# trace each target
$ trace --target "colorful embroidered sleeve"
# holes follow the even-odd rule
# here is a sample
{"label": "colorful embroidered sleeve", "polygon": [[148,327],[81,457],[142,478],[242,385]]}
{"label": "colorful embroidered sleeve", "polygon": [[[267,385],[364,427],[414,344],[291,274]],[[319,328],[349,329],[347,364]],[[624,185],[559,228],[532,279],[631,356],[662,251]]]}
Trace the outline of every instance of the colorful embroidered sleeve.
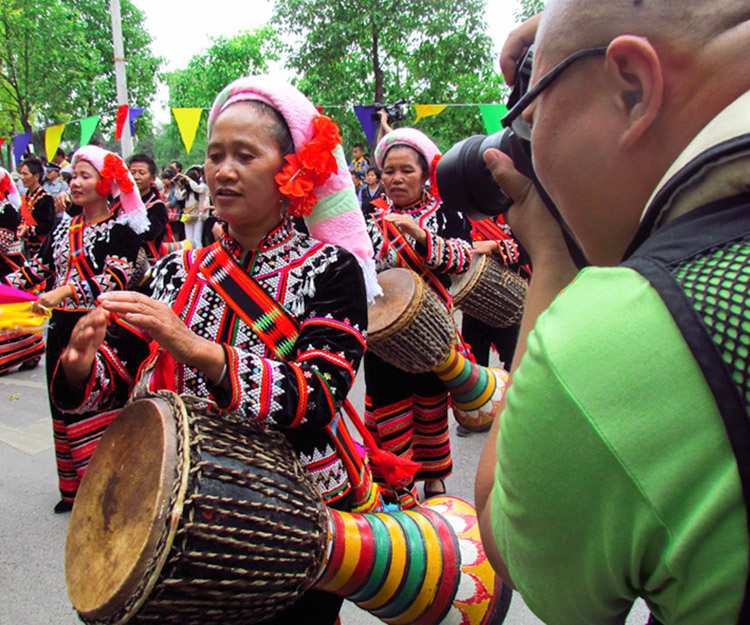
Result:
{"label": "colorful embroidered sleeve", "polygon": [[300,330],[289,361],[267,358],[233,347],[229,348],[228,374],[231,379],[231,393],[216,393],[221,406],[228,410],[237,410],[252,420],[277,428],[298,428],[302,430],[319,430],[330,422],[349,392],[365,348],[364,334],[367,320],[366,299],[361,271],[355,259],[338,248],[326,246],[306,267],[305,280],[299,287],[304,296],[303,311],[298,315]]}
{"label": "colorful embroidered sleeve", "polygon": [[84,278],[76,274],[76,279],[71,279],[68,283],[73,289],[72,299],[77,307],[91,308],[95,306],[96,298],[102,293],[115,290],[121,290],[125,289],[132,274],[140,245],[140,238],[128,227],[121,224],[114,224],[111,228],[110,234],[101,263],[101,271],[92,277]]}
{"label": "colorful embroidered sleeve", "polygon": [[450,274],[450,275],[463,273],[469,269],[473,252],[471,241],[471,227],[467,220],[460,214],[440,207],[437,214],[437,221],[438,225],[436,229],[422,226],[427,233],[427,242],[425,246],[420,245],[416,246],[416,250],[423,255],[426,266],[437,273]]}
{"label": "colorful embroidered sleeve", "polygon": [[14,272],[6,276],[4,280],[13,287],[28,291],[43,283],[47,280],[54,277],[55,273],[53,242],[52,239],[60,230],[56,230],[54,236],[48,237],[38,254],[28,259],[22,267]]}

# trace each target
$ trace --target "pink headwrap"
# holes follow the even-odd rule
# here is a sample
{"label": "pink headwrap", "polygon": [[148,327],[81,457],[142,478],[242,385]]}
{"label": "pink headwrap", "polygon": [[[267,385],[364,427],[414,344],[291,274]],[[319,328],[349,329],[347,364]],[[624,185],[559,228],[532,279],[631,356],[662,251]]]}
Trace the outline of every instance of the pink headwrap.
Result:
{"label": "pink headwrap", "polygon": [[266,76],[248,76],[233,81],[218,94],[209,112],[208,125],[209,137],[213,125],[221,112],[234,103],[245,101],[261,101],[279,111],[289,127],[295,147],[295,155],[286,156],[287,166],[275,177],[282,193],[290,198],[299,193],[291,203],[302,213],[311,236],[323,242],[342,246],[357,258],[364,274],[368,297],[370,301],[381,292],[376,276],[372,246],[354,189],[337,128],[327,117],[321,115],[308,99],[293,86]]}
{"label": "pink headwrap", "polygon": [[17,188],[9,172],[0,166],[0,202],[5,199],[17,210],[21,207],[21,199]]}
{"label": "pink headwrap", "polygon": [[147,231],[149,227],[149,221],[146,214],[146,210],[135,182],[126,165],[119,155],[97,146],[87,145],[78,149],[73,156],[72,163],[74,168],[78,161],[86,161],[94,167],[101,177],[97,185],[97,192],[103,196],[111,195],[120,198],[122,212],[116,221],[130,226],[136,233],[141,234]]}
{"label": "pink headwrap", "polygon": [[395,146],[404,145],[413,148],[425,158],[429,169],[428,177],[431,182],[430,191],[432,195],[437,196],[437,185],[435,179],[436,166],[442,156],[442,154],[434,142],[422,132],[413,128],[399,128],[388,133],[381,139],[376,148],[374,154],[378,167],[383,169],[385,156],[389,149]]}

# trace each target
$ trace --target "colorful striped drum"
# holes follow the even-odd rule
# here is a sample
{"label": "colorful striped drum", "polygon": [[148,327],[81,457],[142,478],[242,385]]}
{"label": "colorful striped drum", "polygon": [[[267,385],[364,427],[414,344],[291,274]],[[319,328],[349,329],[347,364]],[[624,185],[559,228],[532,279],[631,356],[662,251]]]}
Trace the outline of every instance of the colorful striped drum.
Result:
{"label": "colorful striped drum", "polygon": [[433,371],[444,383],[452,398],[454,415],[457,421],[467,429],[480,432],[489,429],[493,421],[499,414],[509,378],[508,372],[501,369],[484,367],[471,361],[453,349],[447,359]]}
{"label": "colorful striped drum", "polygon": [[485,625],[502,623],[509,605],[510,591],[496,576],[482,548],[476,512],[471,504],[457,497],[441,496],[431,498],[419,508],[407,511],[377,514],[354,514],[328,509],[329,531],[327,555],[322,575],[314,587],[349,599],[385,622],[394,625],[434,625],[438,624]]}

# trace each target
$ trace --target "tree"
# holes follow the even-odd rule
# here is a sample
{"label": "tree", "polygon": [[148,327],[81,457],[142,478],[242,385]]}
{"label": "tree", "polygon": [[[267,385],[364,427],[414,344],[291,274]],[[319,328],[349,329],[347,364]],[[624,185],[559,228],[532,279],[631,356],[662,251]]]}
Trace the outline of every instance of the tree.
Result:
{"label": "tree", "polygon": [[[411,103],[490,103],[503,101],[505,93],[492,53],[492,44],[483,19],[485,0],[363,0],[287,0],[276,3],[273,21],[280,25],[283,32],[300,43],[290,46],[288,65],[300,75],[298,86],[318,105],[349,105],[345,113],[335,111],[346,144],[361,140],[361,131],[354,115],[347,111],[352,104],[393,102],[402,97]],[[447,109],[441,115],[424,120],[424,128],[443,147],[467,135],[485,132],[477,107]],[[404,123],[413,123],[413,113]]]}
{"label": "tree", "polygon": [[514,14],[516,21],[520,23],[544,10],[546,0],[519,0],[520,6]]}
{"label": "tree", "polygon": [[[111,23],[108,0],[3,0],[0,6],[0,129],[6,136],[15,132],[30,132],[34,126],[48,126],[108,111],[112,120],[117,106]],[[152,39],[143,25],[144,14],[128,0],[121,0],[123,37],[126,57],[128,61],[128,85],[131,103],[146,107],[152,102],[156,89],[155,78],[160,62],[148,49]],[[145,124],[149,118],[145,117],[140,123]]]}

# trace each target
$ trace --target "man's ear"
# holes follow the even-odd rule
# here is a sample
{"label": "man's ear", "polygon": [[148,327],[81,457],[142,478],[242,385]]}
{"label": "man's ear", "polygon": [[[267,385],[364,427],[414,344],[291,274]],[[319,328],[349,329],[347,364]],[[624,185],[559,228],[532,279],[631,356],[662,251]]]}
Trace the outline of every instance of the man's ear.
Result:
{"label": "man's ear", "polygon": [[661,111],[664,85],[660,59],[650,42],[641,36],[624,35],[616,38],[610,43],[607,53],[607,70],[615,88],[615,104],[626,121],[619,142],[622,149],[631,149],[651,126]]}

